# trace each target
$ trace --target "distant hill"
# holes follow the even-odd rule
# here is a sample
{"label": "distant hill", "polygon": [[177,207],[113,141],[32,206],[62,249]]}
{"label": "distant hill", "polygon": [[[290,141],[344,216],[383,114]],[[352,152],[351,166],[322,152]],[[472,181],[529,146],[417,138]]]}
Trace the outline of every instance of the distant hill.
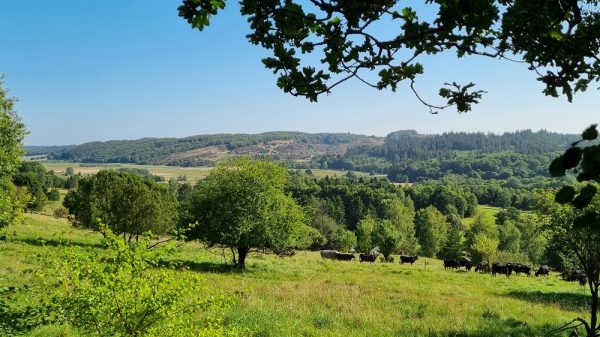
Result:
{"label": "distant hill", "polygon": [[274,159],[284,163],[291,168],[315,168],[360,171],[375,174],[385,174],[395,182],[413,182],[440,178],[454,174],[475,178],[504,180],[511,177],[530,178],[548,175],[547,168],[552,158],[569,146],[579,136],[541,131],[528,130],[498,134],[455,132],[431,135],[420,134],[414,130],[403,130],[390,133],[385,138],[345,133],[270,132],[258,134],[228,134],[200,135],[183,138],[146,138],[135,140],[116,140],[104,142],[92,142],[71,146],[43,146],[25,147],[29,155],[46,155],[48,159],[88,163],[114,163],[159,164],[179,166],[210,166],[222,159],[242,155]]}
{"label": "distant hill", "polygon": [[297,132],[268,132],[259,134],[228,134],[200,135],[183,138],[146,138],[135,140],[115,140],[103,142],[90,142],[79,145],[65,146],[26,146],[27,155],[31,156],[40,155],[47,155],[48,159],[90,163],[118,163],[161,164],[183,166],[203,166],[210,165],[219,160],[229,157],[243,155],[249,155],[257,157],[266,157],[277,160],[300,162],[308,161],[315,157],[327,154],[338,155],[343,155],[351,148],[358,147],[367,148],[383,144],[383,138],[345,133],[319,133],[313,134]]}

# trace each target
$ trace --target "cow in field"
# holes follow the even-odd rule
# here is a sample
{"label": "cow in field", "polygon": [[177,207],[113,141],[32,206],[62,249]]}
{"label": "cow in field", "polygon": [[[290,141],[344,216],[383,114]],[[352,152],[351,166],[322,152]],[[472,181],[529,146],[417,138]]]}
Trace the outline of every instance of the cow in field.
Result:
{"label": "cow in field", "polygon": [[521,273],[524,273],[528,275],[529,276],[531,276],[531,269],[529,266],[521,264],[514,264],[513,266],[513,270],[517,276],[518,275]]}
{"label": "cow in field", "polygon": [[513,270],[513,265],[509,263],[505,264],[499,263],[493,263],[492,266],[492,275],[495,277],[497,273],[504,274],[508,277],[509,277]]}
{"label": "cow in field", "polygon": [[377,255],[371,254],[362,254],[362,252],[359,256],[359,260],[361,263],[364,262],[368,262],[372,263],[376,261]]}
{"label": "cow in field", "polygon": [[585,285],[587,282],[587,277],[585,271],[584,271],[580,269],[571,269],[573,270],[563,272],[562,275],[564,280],[569,281],[578,281],[580,285]]}
{"label": "cow in field", "polygon": [[401,255],[400,258],[400,263],[402,264],[406,263],[410,263],[412,265],[417,259],[418,261],[418,256],[413,256]]}
{"label": "cow in field", "polygon": [[489,266],[488,262],[484,261],[480,262],[479,262],[475,268],[475,272],[479,272],[483,271],[485,272],[489,272]]}
{"label": "cow in field", "polygon": [[321,249],[320,254],[323,259],[337,259],[338,254],[340,254],[338,251],[334,250],[322,250]]}
{"label": "cow in field", "polygon": [[350,261],[355,259],[355,258],[354,254],[346,253],[340,253],[336,256],[337,260],[346,261]]}
{"label": "cow in field", "polygon": [[469,259],[465,257],[464,257],[460,259],[459,258],[459,263],[460,267],[465,267],[466,271],[470,271],[472,268],[472,261]]}
{"label": "cow in field", "polygon": [[444,263],[444,268],[447,269],[457,269],[460,267],[460,263],[459,260],[453,259],[445,259],[443,263]]}
{"label": "cow in field", "polygon": [[535,273],[535,275],[536,277],[541,276],[548,276],[549,274],[550,269],[547,265],[543,265],[539,267],[539,268]]}

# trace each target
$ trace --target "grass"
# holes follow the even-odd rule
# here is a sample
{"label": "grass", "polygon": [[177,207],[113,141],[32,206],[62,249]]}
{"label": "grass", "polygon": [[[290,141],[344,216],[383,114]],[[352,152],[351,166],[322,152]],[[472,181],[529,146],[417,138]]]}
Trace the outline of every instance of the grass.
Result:
{"label": "grass", "polygon": [[[413,266],[396,263],[378,263],[371,264],[322,260],[317,252],[300,252],[290,258],[253,254],[248,259],[246,272],[235,272],[223,263],[223,258],[218,250],[208,251],[196,243],[187,243],[170,259],[180,261],[190,269],[180,273],[200,273],[213,291],[235,292],[240,290],[242,295],[237,304],[226,313],[225,324],[251,328],[256,336],[465,336],[471,337],[498,336],[538,336],[578,316],[585,316],[585,303],[590,301],[582,293],[582,288],[575,283],[566,283],[554,274],[547,278],[525,277],[492,277],[491,275],[444,270],[440,260],[421,258]],[[100,234],[72,228],[64,219],[57,219],[41,214],[26,214],[23,222],[5,230],[6,240],[0,242],[0,288],[14,286],[20,289],[11,299],[22,305],[32,304],[48,294],[42,274],[51,274],[38,262],[37,255],[58,251],[61,245],[70,245],[88,254],[98,254]],[[38,327],[29,332],[29,336],[78,336],[70,327]]]}
{"label": "grass", "polygon": [[[175,179],[181,176],[186,176],[189,182],[194,183],[205,178],[211,172],[211,167],[186,167],[159,165],[148,165],[128,164],[116,163],[96,164],[96,166],[87,166],[92,164],[86,164],[83,166],[79,163],[59,161],[39,161],[44,165],[47,170],[52,170],[59,174],[64,174],[67,167],[73,168],[74,172],[84,175],[89,175],[94,174],[103,169],[134,168],[146,169],[152,174],[164,177],[166,180]],[[346,175],[347,171],[315,169],[310,169],[316,177],[322,177],[329,176],[333,177]],[[369,174],[362,172],[353,172],[359,176],[364,176],[368,178]]]}
{"label": "grass", "polygon": [[463,224],[468,228],[475,222],[476,216],[481,215],[486,219],[487,219],[492,222],[496,222],[496,215],[501,209],[502,208],[491,206],[481,205],[477,205],[476,212],[475,216],[466,218],[463,219]]}

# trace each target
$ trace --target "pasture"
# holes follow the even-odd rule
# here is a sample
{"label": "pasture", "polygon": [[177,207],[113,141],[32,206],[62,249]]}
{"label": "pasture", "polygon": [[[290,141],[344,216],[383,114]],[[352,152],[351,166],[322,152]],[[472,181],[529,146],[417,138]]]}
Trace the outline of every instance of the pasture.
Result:
{"label": "pasture", "polygon": [[[73,168],[74,172],[84,175],[89,175],[94,174],[103,169],[135,168],[148,170],[152,174],[163,177],[167,180],[172,179],[176,179],[181,176],[185,176],[190,183],[194,183],[205,178],[210,173],[211,167],[183,167],[177,166],[155,165],[124,164],[120,163],[92,164],[84,164],[71,162],[57,161],[39,161],[48,170],[52,170],[58,174],[64,174],[66,169],[69,167]],[[333,177],[346,175],[347,171],[316,169],[310,169],[316,177],[323,177],[328,176]],[[359,176],[370,176],[365,172],[353,172]]]}
{"label": "pasture", "polygon": [[[470,272],[444,270],[440,260],[421,258],[413,265],[400,265],[398,255],[393,263],[367,263],[334,261],[321,259],[318,252],[298,252],[294,257],[282,258],[271,255],[252,254],[247,261],[247,272],[235,272],[225,265],[220,250],[205,250],[198,244],[193,242],[185,245],[169,259],[178,261],[189,268],[180,273],[200,273],[211,292],[240,293],[237,303],[226,313],[225,324],[250,328],[256,336],[465,336],[473,337],[496,336],[540,336],[578,316],[585,315],[586,298],[582,287],[575,283],[563,282],[555,273],[546,278],[519,276],[504,277]],[[57,219],[41,214],[25,214],[22,223],[5,229],[2,234],[8,237],[0,245],[0,288],[15,287],[20,290],[10,298],[22,306],[33,305],[49,293],[43,274],[52,274],[41,265],[36,256],[59,251],[61,245],[69,245],[86,254],[98,254],[100,234],[72,228],[65,219]],[[44,327],[30,332],[29,336],[78,336],[77,332],[68,327]]]}

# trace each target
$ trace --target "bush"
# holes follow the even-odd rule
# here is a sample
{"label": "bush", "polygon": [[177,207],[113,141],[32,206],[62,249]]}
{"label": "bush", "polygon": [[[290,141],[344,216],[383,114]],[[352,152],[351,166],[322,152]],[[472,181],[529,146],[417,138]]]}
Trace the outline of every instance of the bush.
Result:
{"label": "bush", "polygon": [[53,210],[53,216],[58,219],[68,217],[69,213],[67,209],[63,206],[61,206]]}
{"label": "bush", "polygon": [[47,321],[56,324],[70,324],[88,335],[114,336],[238,336],[247,334],[242,331],[225,329],[222,320],[223,311],[233,302],[233,298],[222,295],[216,296],[208,296],[202,279],[196,274],[178,272],[171,268],[158,268],[165,255],[173,251],[174,245],[153,247],[149,235],[144,235],[138,242],[127,244],[103,225],[104,241],[108,251],[102,263],[98,263],[98,256],[94,254],[78,254],[73,250],[66,250],[63,256],[48,259],[53,271],[58,276],[59,286],[54,293],[51,301],[44,310]]}
{"label": "bush", "polygon": [[48,200],[52,201],[56,201],[60,200],[60,194],[58,190],[54,188],[49,191],[47,195]]}

